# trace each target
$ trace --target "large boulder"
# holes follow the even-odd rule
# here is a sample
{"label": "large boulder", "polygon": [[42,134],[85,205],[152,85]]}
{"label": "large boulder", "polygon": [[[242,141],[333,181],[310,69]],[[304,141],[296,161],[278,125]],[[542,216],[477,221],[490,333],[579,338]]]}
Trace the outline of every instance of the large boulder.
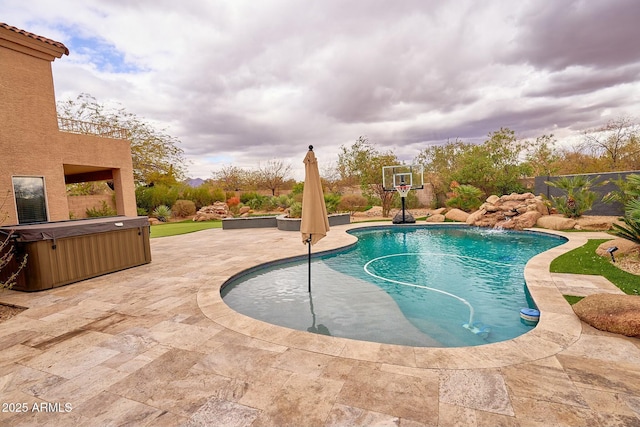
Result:
{"label": "large boulder", "polygon": [[618,249],[614,252],[614,256],[617,255],[623,255],[635,252],[640,252],[640,245],[627,239],[619,238],[609,240],[601,244],[596,250],[596,254],[600,256],[610,257],[610,253],[606,250],[611,247],[617,247]]}
{"label": "large boulder", "polygon": [[577,223],[574,228],[582,230],[597,231],[606,231],[612,229],[612,223],[616,218],[605,217],[591,216],[582,216],[577,219]]}
{"label": "large boulder", "polygon": [[526,228],[530,228],[534,226],[541,215],[538,211],[527,211],[522,214],[517,216],[514,216],[504,221],[499,222],[495,225],[498,227],[501,227],[505,229],[509,229],[522,230]]}
{"label": "large boulder", "polygon": [[485,210],[481,209],[471,213],[466,219],[466,223],[472,225],[481,218],[486,212]]}
{"label": "large boulder", "polygon": [[426,218],[426,222],[432,222],[434,223],[439,222],[444,222],[445,220],[445,216],[441,214],[433,214],[435,215],[431,215]]}
{"label": "large boulder", "polygon": [[577,303],[573,305],[573,309],[576,314],[581,320],[599,330],[620,334],[631,337],[636,337],[640,336],[640,296],[632,295],[606,294],[595,294],[586,297]]}
{"label": "large boulder", "polygon": [[456,208],[450,210],[445,214],[445,218],[454,221],[462,222],[466,222],[467,219],[469,215],[469,213],[468,213]]}
{"label": "large boulder", "polygon": [[566,218],[561,215],[546,215],[539,218],[536,223],[537,226],[542,228],[554,230],[569,230],[574,228],[577,223],[575,219],[570,218]]}

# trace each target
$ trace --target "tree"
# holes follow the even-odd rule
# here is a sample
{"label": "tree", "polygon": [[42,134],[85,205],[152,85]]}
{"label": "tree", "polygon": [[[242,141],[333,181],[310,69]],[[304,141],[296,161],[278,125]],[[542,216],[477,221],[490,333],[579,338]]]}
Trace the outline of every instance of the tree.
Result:
{"label": "tree", "polygon": [[640,146],[638,143],[639,127],[628,117],[623,116],[611,120],[604,126],[599,128],[588,130],[584,132],[584,146],[591,150],[599,157],[603,157],[606,161],[607,170],[614,171],[626,169],[630,160],[632,163],[640,152]]}
{"label": "tree", "polygon": [[528,175],[529,171],[528,166],[519,160],[527,145],[526,141],[517,140],[515,132],[507,128],[502,128],[489,134],[489,139],[481,144],[468,147],[460,154],[456,162],[457,168],[450,177],[461,184],[467,184],[481,189],[486,196],[493,194],[500,195],[523,191],[524,188],[520,180]]}
{"label": "tree", "polygon": [[330,193],[340,193],[340,189],[343,184],[340,173],[337,166],[333,163],[330,163],[322,168],[320,173],[323,186]]}
{"label": "tree", "polygon": [[602,164],[602,160],[595,155],[584,152],[584,147],[580,145],[564,149],[560,151],[560,159],[558,163],[558,169],[556,173],[562,175],[595,173],[602,172],[606,170]]}
{"label": "tree", "polygon": [[127,112],[124,108],[116,109],[109,109],[97,102],[95,98],[88,94],[82,93],[74,100],[61,101],[57,103],[57,109],[59,121],[73,127],[73,132],[106,136],[112,135],[114,130],[122,130],[126,139],[131,142],[131,147],[134,175],[134,179],[140,183],[150,184],[162,176],[166,175],[178,180],[184,178],[185,161],[182,149],[177,146],[181,142],[176,138],[169,135],[164,130],[159,130],[132,113]]}
{"label": "tree", "polygon": [[531,172],[531,176],[550,176],[556,174],[560,167],[559,162],[561,158],[559,151],[555,147],[556,141],[552,133],[551,135],[543,135],[535,139],[535,142],[530,143],[526,153],[526,162]]}
{"label": "tree", "polygon": [[449,141],[443,145],[438,145],[427,147],[417,155],[413,162],[424,166],[425,180],[431,184],[433,188],[434,194],[439,205],[443,205],[447,198],[447,193],[449,190],[449,186],[453,179],[451,177],[458,168],[458,160],[460,155],[465,151],[471,148],[471,145],[458,140],[453,142]]}
{"label": "tree", "polygon": [[275,196],[277,191],[281,188],[289,178],[289,175],[291,171],[291,164],[286,164],[280,160],[270,160],[264,165],[258,167],[258,187],[265,188],[271,190],[273,196]]}
{"label": "tree", "polygon": [[384,217],[388,217],[393,200],[396,193],[385,191],[383,186],[382,171],[382,167],[394,165],[399,163],[397,157],[391,152],[380,152],[370,143],[366,137],[361,136],[349,147],[341,146],[341,151],[339,155],[338,166],[343,182],[358,182],[364,195],[368,197],[374,197],[380,200]]}
{"label": "tree", "polygon": [[[19,273],[26,265],[27,259],[26,253],[21,260],[14,259],[16,255],[12,249],[11,238],[11,231],[8,234],[0,233],[0,290],[12,288],[15,284]],[[7,191],[0,203],[0,226],[7,219],[8,215],[3,209],[6,202],[12,195],[11,191]]]}
{"label": "tree", "polygon": [[224,191],[238,191],[246,187],[247,179],[247,172],[240,168],[232,165],[222,167],[220,170],[213,172],[214,178],[222,188]]}
{"label": "tree", "polygon": [[479,188],[486,196],[492,194],[500,195],[524,190],[521,179],[529,174],[531,168],[528,164],[521,162],[520,158],[527,146],[527,142],[517,140],[515,132],[507,128],[500,128],[500,130],[490,133],[487,140],[480,144],[471,144],[460,141],[448,142],[442,146],[434,146],[426,148],[418,155],[414,161],[424,165],[427,180],[432,184],[439,204],[445,203],[451,182],[455,181],[463,185],[469,185]]}

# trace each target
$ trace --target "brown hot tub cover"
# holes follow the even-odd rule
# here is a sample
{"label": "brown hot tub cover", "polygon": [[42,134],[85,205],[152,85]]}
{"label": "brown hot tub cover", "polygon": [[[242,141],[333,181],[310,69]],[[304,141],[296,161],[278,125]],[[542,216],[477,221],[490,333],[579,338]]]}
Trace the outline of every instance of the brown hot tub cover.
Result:
{"label": "brown hot tub cover", "polygon": [[29,224],[4,227],[0,227],[0,231],[9,234],[10,232],[17,237],[17,241],[22,242],[32,242],[44,240],[56,240],[61,238],[134,228],[147,227],[149,224],[148,217],[132,217],[119,216],[115,217],[111,217],[43,223],[39,224]]}

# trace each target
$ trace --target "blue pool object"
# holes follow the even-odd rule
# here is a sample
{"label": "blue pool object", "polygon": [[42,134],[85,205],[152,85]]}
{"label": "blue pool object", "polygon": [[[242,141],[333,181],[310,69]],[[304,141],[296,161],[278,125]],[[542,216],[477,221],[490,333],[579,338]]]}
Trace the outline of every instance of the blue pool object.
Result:
{"label": "blue pool object", "polygon": [[533,306],[527,295],[523,272],[530,257],[566,242],[565,238],[538,232],[497,231],[458,225],[415,226],[368,226],[349,232],[358,237],[357,245],[327,254],[317,254],[312,260],[312,273],[315,286],[310,296],[306,287],[307,271],[306,259],[282,261],[253,268],[233,278],[224,284],[221,292],[224,302],[236,311],[259,320],[294,329],[346,338],[383,343],[427,347],[455,347],[479,345],[512,339],[531,330],[534,324],[526,324],[516,316],[522,307]]}
{"label": "blue pool object", "polygon": [[487,339],[491,331],[491,328],[485,325],[480,322],[475,322],[472,324],[466,323],[462,325],[463,327],[472,332],[472,333],[481,337],[484,339]]}
{"label": "blue pool object", "polygon": [[522,322],[526,325],[536,325],[539,321],[540,314],[539,310],[531,308],[522,308],[520,311],[520,315]]}

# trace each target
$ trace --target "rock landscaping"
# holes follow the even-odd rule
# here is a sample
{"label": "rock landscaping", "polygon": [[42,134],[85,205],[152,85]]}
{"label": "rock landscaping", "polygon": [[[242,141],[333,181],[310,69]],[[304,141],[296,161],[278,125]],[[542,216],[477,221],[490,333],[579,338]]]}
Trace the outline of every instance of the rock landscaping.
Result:
{"label": "rock landscaping", "polygon": [[193,221],[200,222],[202,221],[219,220],[226,218],[233,218],[233,213],[232,215],[227,204],[223,202],[215,202],[213,205],[202,207],[196,214],[193,219]]}
{"label": "rock landscaping", "polygon": [[465,222],[470,225],[477,226],[521,230],[525,228],[533,227],[542,216],[550,214],[548,209],[541,196],[535,196],[531,193],[517,194],[516,193],[499,197],[494,195],[488,197],[478,210],[467,217]]}
{"label": "rock landscaping", "polygon": [[[550,212],[546,202],[541,196],[535,196],[531,193],[518,194],[514,193],[499,197],[495,195],[489,196],[476,212],[468,213],[458,209],[450,209],[442,208],[431,210],[426,212],[427,217],[426,222],[443,222],[447,220],[467,223],[472,226],[498,228],[520,230],[536,226],[542,228],[554,230],[573,230],[606,231],[612,229],[612,223],[620,222],[617,217],[590,216],[582,216],[577,219],[567,218],[562,215]],[[369,212],[366,216],[372,216]]]}
{"label": "rock landscaping", "polygon": [[581,320],[597,329],[608,332],[620,334],[631,337],[640,337],[640,296],[607,294],[602,293],[588,296],[572,306],[576,314]]}

